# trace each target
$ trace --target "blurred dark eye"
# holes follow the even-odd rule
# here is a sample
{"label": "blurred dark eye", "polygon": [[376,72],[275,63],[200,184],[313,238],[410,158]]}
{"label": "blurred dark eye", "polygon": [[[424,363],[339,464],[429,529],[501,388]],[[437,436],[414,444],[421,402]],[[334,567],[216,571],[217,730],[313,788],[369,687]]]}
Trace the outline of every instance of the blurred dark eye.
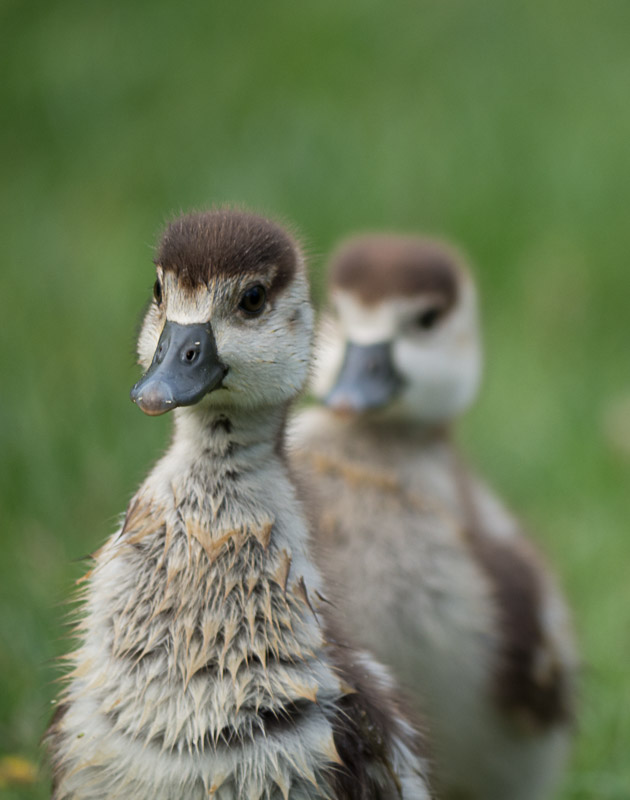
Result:
{"label": "blurred dark eye", "polygon": [[257,285],[247,290],[244,294],[243,293],[238,307],[249,314],[256,314],[262,311],[265,304],[266,296],[265,288],[261,285]]}
{"label": "blurred dark eye", "polygon": [[157,305],[160,306],[162,302],[162,288],[159,279],[157,279],[154,285],[153,290],[153,294]]}
{"label": "blurred dark eye", "polygon": [[425,310],[416,317],[416,325],[420,328],[427,330],[433,328],[435,325],[441,318],[443,314],[443,310],[437,307],[433,307]]}

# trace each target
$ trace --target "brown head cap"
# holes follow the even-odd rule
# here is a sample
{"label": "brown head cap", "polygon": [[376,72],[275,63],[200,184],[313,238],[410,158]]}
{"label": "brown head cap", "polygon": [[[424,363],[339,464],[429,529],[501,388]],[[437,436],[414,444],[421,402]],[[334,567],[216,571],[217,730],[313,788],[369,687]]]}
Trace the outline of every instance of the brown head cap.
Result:
{"label": "brown head cap", "polygon": [[455,251],[442,242],[417,237],[379,234],[371,234],[355,237],[343,243],[333,255],[330,264],[330,286],[353,293],[365,305],[373,305],[391,297],[412,297],[419,294],[430,294],[438,296],[446,309],[455,304],[462,270],[462,261]]}
{"label": "brown head cap", "polygon": [[267,267],[275,268],[273,290],[279,291],[290,282],[294,275],[298,264],[298,247],[294,240],[281,226],[270,220],[245,211],[229,209],[218,209],[205,212],[191,213],[177,218],[168,225],[162,236],[156,251],[155,262],[165,270],[174,272],[181,283],[192,288],[207,284],[216,277],[234,277],[249,273],[258,274]]}

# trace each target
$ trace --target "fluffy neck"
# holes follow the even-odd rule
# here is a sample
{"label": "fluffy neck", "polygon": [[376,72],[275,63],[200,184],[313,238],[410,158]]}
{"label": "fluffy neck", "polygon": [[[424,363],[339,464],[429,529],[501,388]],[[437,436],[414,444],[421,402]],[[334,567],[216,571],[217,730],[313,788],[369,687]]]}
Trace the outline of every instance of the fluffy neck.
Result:
{"label": "fluffy neck", "polygon": [[268,465],[270,459],[277,460],[281,455],[284,442],[284,424],[287,408],[279,408],[275,405],[258,407],[250,410],[237,409],[227,406],[200,409],[196,407],[179,409],[175,417],[175,429],[172,446],[167,456],[189,461],[196,469],[203,468],[214,471],[223,469],[227,460],[238,465],[241,470],[251,472]]}
{"label": "fluffy neck", "polygon": [[[324,773],[335,758],[332,725],[321,710],[334,707],[344,691],[332,667],[320,623],[321,579],[311,560],[303,515],[277,446],[282,437],[284,413],[277,408],[237,414],[227,409],[189,409],[178,412],[174,440],[130,505],[123,530],[101,550],[87,585],[87,609],[81,645],[73,658],[76,667],[66,695],[76,710],[69,731],[68,779],[63,796],[72,796],[71,785],[82,785],[93,762],[102,767],[93,797],[128,796],[128,775],[140,775],[138,797],[209,796],[218,785],[227,787],[221,797],[263,797],[261,781],[294,788],[296,797],[324,797],[324,792],[306,791],[309,784],[327,785]],[[166,765],[166,790],[157,776],[162,763]],[[88,718],[93,735],[81,739]],[[92,761],[94,746],[101,762]]]}
{"label": "fluffy neck", "polygon": [[171,446],[149,475],[136,497],[139,504],[172,524],[173,530],[181,529],[182,521],[191,520],[205,532],[204,536],[215,541],[230,532],[238,531],[254,533],[278,528],[277,522],[283,517],[285,533],[292,532],[296,544],[301,545],[306,539],[304,520],[285,466],[283,452],[285,408],[265,406],[246,411],[227,406],[223,407],[180,409],[176,412],[175,430]]}

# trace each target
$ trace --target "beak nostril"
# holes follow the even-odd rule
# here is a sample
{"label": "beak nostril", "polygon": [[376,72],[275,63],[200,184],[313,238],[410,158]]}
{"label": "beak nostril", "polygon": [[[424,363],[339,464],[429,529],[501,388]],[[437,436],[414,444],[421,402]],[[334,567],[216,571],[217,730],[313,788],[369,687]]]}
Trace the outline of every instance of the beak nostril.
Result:
{"label": "beak nostril", "polygon": [[185,325],[167,321],[157,344],[153,361],[145,374],[131,391],[131,398],[146,413],[152,415],[163,413],[177,407],[194,405],[205,395],[221,387],[227,369],[219,359],[212,329],[210,323]]}

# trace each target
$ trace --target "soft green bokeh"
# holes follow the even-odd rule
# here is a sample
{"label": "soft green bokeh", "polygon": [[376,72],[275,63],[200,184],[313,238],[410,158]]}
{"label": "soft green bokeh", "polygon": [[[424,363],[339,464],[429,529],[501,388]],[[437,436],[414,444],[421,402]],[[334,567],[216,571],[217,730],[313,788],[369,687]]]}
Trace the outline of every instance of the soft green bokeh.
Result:
{"label": "soft green bokeh", "polygon": [[[75,562],[111,533],[134,488],[167,439],[169,421],[145,419],[127,398],[137,372],[133,365],[133,332],[152,283],[151,246],[165,217],[176,211],[226,201],[243,203],[295,222],[311,252],[316,296],[322,298],[324,256],[340,236],[363,227],[421,231],[449,236],[463,246],[476,266],[483,298],[488,358],[485,392],[461,431],[471,457],[521,514],[555,565],[572,602],[584,661],[579,737],[562,800],[630,798],[630,545],[630,326],[628,322],[630,227],[630,4],[621,0],[376,2],[372,0],[232,2],[109,2],[5,3],[0,6],[1,207],[0,332],[1,349],[0,486],[2,497],[0,580],[0,751],[35,757],[54,693],[54,657],[64,651],[64,602],[83,566]],[[45,798],[42,787],[0,791],[5,798]]]}

